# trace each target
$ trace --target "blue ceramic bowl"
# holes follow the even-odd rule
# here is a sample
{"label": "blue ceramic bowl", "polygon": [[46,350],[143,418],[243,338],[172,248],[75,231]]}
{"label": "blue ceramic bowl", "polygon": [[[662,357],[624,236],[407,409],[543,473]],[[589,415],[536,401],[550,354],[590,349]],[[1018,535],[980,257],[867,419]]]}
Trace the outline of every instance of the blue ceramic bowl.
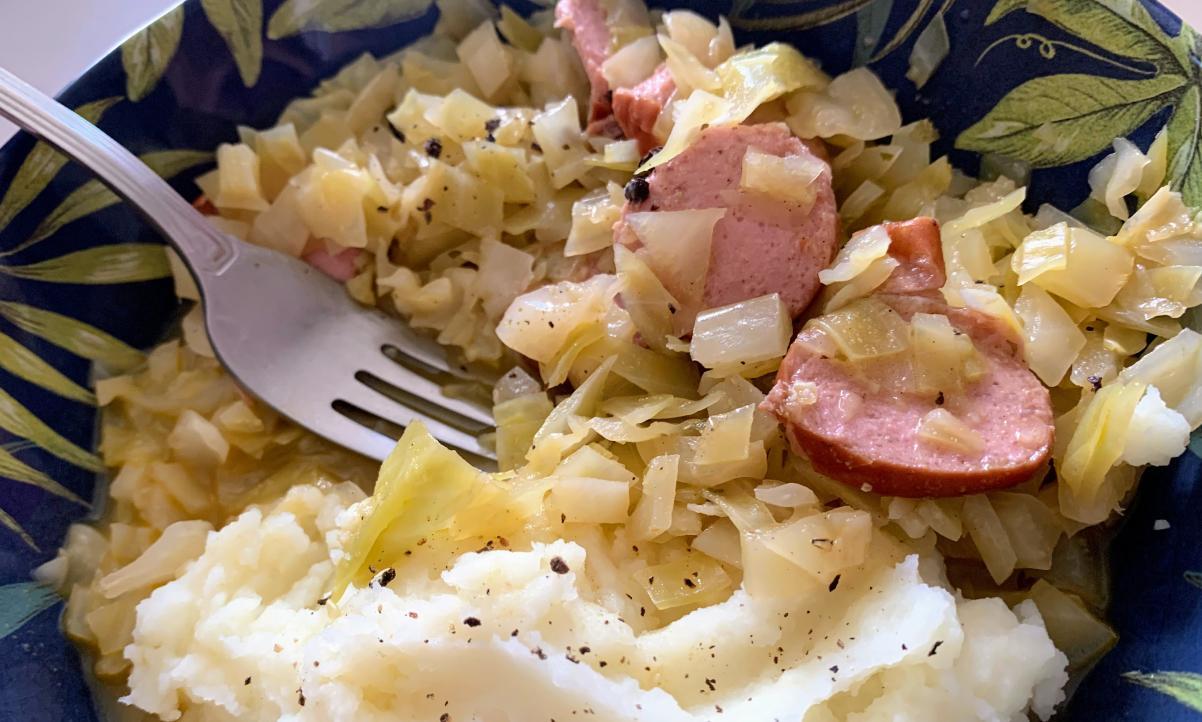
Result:
{"label": "blue ceramic bowl", "polygon": [[[1088,195],[1087,172],[1116,137],[1125,136],[1144,148],[1168,124],[1172,178],[1193,205],[1202,204],[1202,38],[1153,0],[1046,0],[963,0],[704,0],[688,4],[702,13],[727,15],[743,41],[788,40],[833,72],[868,63],[896,93],[907,117],[931,117],[943,136],[937,149],[970,174],[978,170],[979,153],[1001,153],[1033,165],[1030,199],[1072,209]],[[102,464],[94,452],[96,411],[88,383],[92,362],[125,365],[166,333],[177,309],[160,241],[107,191],[47,148],[21,135],[0,152],[0,614],[0,720],[96,720],[75,650],[59,631],[57,597],[30,581],[30,570],[52,556],[70,522],[86,516]],[[190,180],[211,163],[211,148],[235,138],[235,125],[270,126],[285,103],[363,52],[388,53],[430,32],[437,14],[428,0],[188,0],[94,66],[60,98],[134,150],[190,197],[197,192]],[[1066,711],[1068,720],[1188,720],[1202,710],[1202,594],[1202,470],[1202,437],[1195,436],[1192,451],[1168,468],[1150,471],[1112,549],[1112,620],[1122,640],[1085,681]],[[912,47],[921,35],[944,33],[951,52],[920,89],[907,77]],[[1168,519],[1170,530],[1152,531],[1156,519]],[[518,11],[536,9],[518,0]]]}

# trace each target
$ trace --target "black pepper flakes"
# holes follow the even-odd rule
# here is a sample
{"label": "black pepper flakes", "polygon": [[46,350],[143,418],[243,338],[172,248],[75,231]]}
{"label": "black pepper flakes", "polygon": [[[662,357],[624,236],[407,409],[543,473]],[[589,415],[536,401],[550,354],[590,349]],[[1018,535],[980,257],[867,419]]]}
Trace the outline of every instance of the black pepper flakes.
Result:
{"label": "black pepper flakes", "polygon": [[464,624],[469,627],[477,627],[481,625],[481,621],[477,618],[473,617],[468,617],[463,620]]}
{"label": "black pepper flakes", "polygon": [[319,606],[325,606],[330,600],[330,596],[326,596],[321,598],[316,601]]}
{"label": "black pepper flakes", "polygon": [[588,646],[581,646],[578,651],[582,655],[588,654],[591,650],[592,649]]}
{"label": "black pepper flakes", "polygon": [[649,198],[650,194],[650,187],[648,182],[642,177],[636,176],[627,183],[624,190],[624,196],[626,200],[632,203],[641,203]]}
{"label": "black pepper flakes", "polygon": [[436,159],[441,156],[443,149],[441,142],[436,138],[430,138],[425,143],[423,147],[428,156]]}
{"label": "black pepper flakes", "polygon": [[685,586],[691,589],[696,587],[696,583],[692,579],[688,578],[684,578],[683,582]]}
{"label": "black pepper flakes", "polygon": [[403,131],[396,128],[390,123],[388,123],[387,126],[397,140],[402,143],[406,143],[406,137]]}
{"label": "black pepper flakes", "polygon": [[705,678],[704,682],[710,691],[712,692],[716,690],[716,679],[709,678]]}
{"label": "black pepper flakes", "polygon": [[828,591],[835,591],[839,583],[841,578],[841,574],[836,574],[830,583],[828,587]]}
{"label": "black pepper flakes", "polygon": [[393,581],[394,581],[397,575],[395,568],[390,567],[383,570],[379,575],[376,580],[379,587],[386,587]]}
{"label": "black pepper flakes", "polygon": [[451,717],[449,713],[442,713],[439,718],[439,722],[451,722]]}
{"label": "black pepper flakes", "polygon": [[570,570],[570,569],[566,562],[560,557],[556,556],[550,562],[550,569],[557,574],[567,574]]}
{"label": "black pepper flakes", "polygon": [[831,673],[836,674],[838,673],[839,669],[838,665],[832,665],[829,669]]}
{"label": "black pepper flakes", "polygon": [[927,656],[934,656],[937,652],[938,648],[944,643],[940,640],[935,642]]}
{"label": "black pepper flakes", "polygon": [[298,694],[298,702],[299,706],[303,707],[306,703],[306,699],[302,689],[298,688],[297,692]]}
{"label": "black pepper flakes", "polygon": [[1091,385],[1094,391],[1099,391],[1102,387],[1102,379],[1096,375],[1092,375],[1087,378],[1087,380]]}
{"label": "black pepper flakes", "polygon": [[248,676],[244,681],[244,686],[246,686],[250,685],[252,681],[252,677]]}
{"label": "black pepper flakes", "polygon": [[934,403],[938,406],[942,406],[945,402],[945,395],[941,390],[937,395]]}

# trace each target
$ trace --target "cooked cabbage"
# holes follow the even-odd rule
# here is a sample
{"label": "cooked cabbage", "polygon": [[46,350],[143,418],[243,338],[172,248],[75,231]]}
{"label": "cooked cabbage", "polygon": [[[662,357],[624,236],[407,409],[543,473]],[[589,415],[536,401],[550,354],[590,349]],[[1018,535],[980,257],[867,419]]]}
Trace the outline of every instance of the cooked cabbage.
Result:
{"label": "cooked cabbage", "polygon": [[580,283],[566,281],[543,287],[517,297],[507,308],[497,327],[496,333],[503,343],[525,356],[543,363],[550,363],[571,340],[572,334],[587,326],[601,323],[609,302],[616,290],[614,276],[601,274]]}
{"label": "cooked cabbage", "polygon": [[910,320],[910,336],[909,343],[912,356],[912,390],[920,394],[934,396],[941,393],[951,394],[961,389],[979,374],[981,363],[970,338],[953,328],[947,316],[935,314],[915,313]]}
{"label": "cooked cabbage", "polygon": [[808,87],[819,87],[818,91],[806,89],[789,97],[787,105],[790,115],[787,122],[794,133],[803,138],[830,138],[845,137],[858,140],[874,140],[893,134],[901,128],[901,114],[893,96],[874,73],[867,68],[858,68],[835,78],[823,89],[817,82],[808,83]]}
{"label": "cooked cabbage", "polygon": [[623,46],[604,61],[601,67],[602,74],[611,88],[624,88],[633,87],[653,74],[661,61],[659,42],[656,37],[649,35],[635,40]]}
{"label": "cooked cabbage", "polygon": [[1127,220],[1130,214],[1127,207],[1126,198],[1137,191],[1141,185],[1150,161],[1134,144],[1124,138],[1118,138],[1113,141],[1114,153],[1107,156],[1089,172],[1089,181],[1092,198],[1104,204],[1111,215],[1121,220]]}
{"label": "cooked cabbage", "polygon": [[750,364],[783,357],[787,350],[792,336],[792,317],[778,294],[774,293],[706,311],[697,316],[690,345],[690,354],[693,360],[709,368],[739,364]]}
{"label": "cooked cabbage", "polygon": [[631,516],[627,529],[631,538],[636,541],[645,541],[653,539],[668,530],[672,523],[672,514],[675,502],[679,457],[674,455],[652,458],[648,463],[641,487],[642,495]]}
{"label": "cooked cabbage", "polygon": [[856,301],[844,308],[812,320],[807,325],[812,324],[833,341],[842,355],[854,362],[897,354],[908,348],[909,326],[895,311],[877,299],[870,297]]}
{"label": "cooked cabbage", "polygon": [[1037,285],[1029,284],[1024,286],[1014,306],[1015,313],[1021,321],[1026,342],[1023,347],[1024,358],[1032,371],[1049,387],[1057,387],[1086,343],[1086,337],[1057,300]]}
{"label": "cooked cabbage", "polygon": [[743,159],[739,188],[759,193],[793,203],[799,207],[807,209],[812,206],[817,192],[813,184],[827,168],[826,163],[811,155],[791,155],[783,157],[748,148]]}
{"label": "cooked cabbage", "polygon": [[710,259],[710,248],[714,226],[727,213],[724,208],[630,213],[625,219],[643,246],[637,251],[671,294],[684,305],[683,311],[691,324],[691,320],[701,306]]}
{"label": "cooked cabbage", "polygon": [[889,234],[884,226],[878,225],[856,234],[841,248],[831,266],[819,272],[818,276],[821,283],[829,285],[834,283],[848,281],[865,272],[873,262],[887,256],[891,241]]}

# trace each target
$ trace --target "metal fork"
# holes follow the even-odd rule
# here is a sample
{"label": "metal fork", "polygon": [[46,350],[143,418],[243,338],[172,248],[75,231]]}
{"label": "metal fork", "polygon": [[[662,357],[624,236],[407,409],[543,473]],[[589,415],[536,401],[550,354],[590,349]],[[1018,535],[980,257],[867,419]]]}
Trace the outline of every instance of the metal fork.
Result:
{"label": "metal fork", "polygon": [[425,422],[432,435],[484,466],[496,456],[477,437],[494,427],[490,411],[480,405],[445,395],[437,376],[458,375],[440,345],[417,334],[402,321],[354,303],[342,285],[298,259],[244,242],[218,230],[162,179],[115,140],[62,105],[0,68],[0,114],[86,167],[143,215],[174,246],[191,271],[202,296],[208,334],[218,358],[242,386],[280,413],[321,436],[367,456],[382,460],[393,448],[395,440],[368,426],[372,418],[403,427],[417,420]]}

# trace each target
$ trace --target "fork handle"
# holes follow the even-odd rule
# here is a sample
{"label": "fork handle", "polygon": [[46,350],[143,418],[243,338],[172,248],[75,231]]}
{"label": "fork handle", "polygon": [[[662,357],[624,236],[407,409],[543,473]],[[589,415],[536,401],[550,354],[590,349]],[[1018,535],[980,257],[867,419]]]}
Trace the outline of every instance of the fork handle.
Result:
{"label": "fork handle", "polygon": [[159,230],[184,259],[199,282],[204,276],[221,273],[237,254],[233,239],[215,228],[167,183],[133,154],[107,134],[72,111],[0,67],[0,115],[48,143],[88,169],[116,193],[126,200]]}

